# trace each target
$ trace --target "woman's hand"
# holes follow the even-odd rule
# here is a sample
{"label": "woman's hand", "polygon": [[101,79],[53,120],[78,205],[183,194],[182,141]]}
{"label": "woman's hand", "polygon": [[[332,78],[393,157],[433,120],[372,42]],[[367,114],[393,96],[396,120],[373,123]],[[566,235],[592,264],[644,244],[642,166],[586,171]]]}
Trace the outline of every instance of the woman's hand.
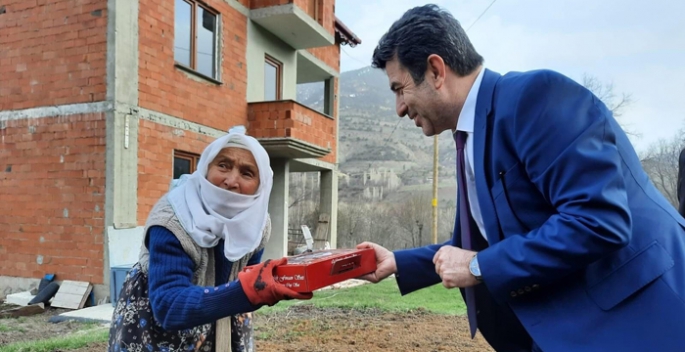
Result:
{"label": "woman's hand", "polygon": [[313,293],[300,293],[286,287],[286,286],[275,281],[273,273],[276,267],[287,263],[287,258],[285,257],[275,260],[269,259],[262,263],[255,265],[246,268],[238,274],[239,281],[250,302],[254,305],[261,305],[265,304],[271,306],[282,300],[295,299],[307,300],[312,298]]}

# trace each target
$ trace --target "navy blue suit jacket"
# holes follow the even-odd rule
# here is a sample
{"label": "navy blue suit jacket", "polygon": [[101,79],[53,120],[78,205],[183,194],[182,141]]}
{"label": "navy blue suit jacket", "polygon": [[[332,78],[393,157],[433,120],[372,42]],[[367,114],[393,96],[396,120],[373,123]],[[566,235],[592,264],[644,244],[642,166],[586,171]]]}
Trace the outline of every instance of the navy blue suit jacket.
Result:
{"label": "navy blue suit jacket", "polygon": [[[588,90],[561,74],[545,70],[501,75],[486,69],[478,95],[473,138],[477,194],[485,225],[489,246],[477,254],[484,281],[477,297],[478,309],[487,311],[499,307],[513,312],[527,332],[543,351],[685,351],[685,221],[649,180],[629,140],[604,104]],[[441,282],[431,260],[441,244],[419,248],[395,252],[398,269],[398,284],[403,294]],[[481,328],[483,335],[499,351],[517,350],[514,335]],[[460,246],[459,215],[451,244]],[[497,321],[479,320],[479,326],[498,325]]]}

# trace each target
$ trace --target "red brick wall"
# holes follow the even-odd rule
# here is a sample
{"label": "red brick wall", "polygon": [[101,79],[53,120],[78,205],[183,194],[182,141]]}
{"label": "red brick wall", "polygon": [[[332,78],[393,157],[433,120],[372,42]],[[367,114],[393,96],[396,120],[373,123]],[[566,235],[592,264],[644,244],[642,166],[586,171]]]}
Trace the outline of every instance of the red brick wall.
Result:
{"label": "red brick wall", "polygon": [[3,0],[0,4],[4,6],[6,13],[0,15],[0,110],[13,110],[41,106],[103,101],[106,93],[106,58],[107,0],[46,1],[26,0]]}
{"label": "red brick wall", "polygon": [[[332,35],[334,34],[334,6],[335,0],[314,0],[318,3],[314,5],[311,0],[294,0],[295,5],[302,9],[306,13],[311,15],[315,10],[318,10],[317,17],[317,22],[323,26],[326,31]],[[310,8],[313,4],[316,8]]]}
{"label": "red brick wall", "polygon": [[293,0],[249,0],[249,7],[252,9],[257,9],[267,7],[283,5],[288,4],[293,2]]}
{"label": "red brick wall", "polygon": [[141,120],[139,125],[138,156],[138,224],[142,226],[146,221],[149,212],[162,195],[168,192],[173,173],[173,161],[174,149],[197,154],[201,154],[205,147],[215,139],[212,137],[187,131],[182,131],[146,120]]}
{"label": "red brick wall", "polygon": [[[334,44],[336,45],[308,49],[308,51],[321,60],[336,71],[340,71],[340,57],[341,53],[339,44]],[[319,21],[322,25],[330,34],[335,35],[335,0],[320,0],[319,11]],[[300,2],[307,1],[305,0],[295,0]]]}
{"label": "red brick wall", "polygon": [[[333,133],[333,137],[330,139],[333,146],[334,146],[332,155],[329,155],[323,158],[322,160],[332,163],[337,164],[337,135],[338,137],[337,122],[333,121],[330,128],[334,131]],[[332,108],[333,110],[333,116],[334,120],[338,119],[338,107],[339,99],[334,99]],[[334,96],[337,97],[338,95],[338,90],[339,78],[333,78],[332,82],[334,89]]]}
{"label": "red brick wall", "polygon": [[[0,275],[39,278],[48,273],[55,273],[58,279],[88,281],[94,284],[103,284],[103,269],[104,247],[103,240],[105,207],[105,115],[101,113],[7,121],[0,127],[0,216]],[[37,255],[43,256],[43,264],[37,264]]]}
{"label": "red brick wall", "polygon": [[[334,97],[332,109],[333,109],[333,118],[337,121],[339,117],[338,115],[339,109],[339,99],[337,98],[339,93],[339,78],[333,78],[332,82],[334,89]],[[338,123],[334,123],[333,126],[335,138],[333,139],[336,152],[337,150],[338,132]],[[335,157],[330,162],[337,164],[337,153]]]}
{"label": "red brick wall", "polygon": [[233,125],[245,123],[247,111],[246,100],[247,78],[246,48],[247,34],[247,18],[223,0],[208,0],[205,2],[221,14],[222,22],[221,47],[223,51],[222,57],[221,78],[223,85],[219,85],[197,78],[190,78],[188,73],[175,67],[173,50],[174,42],[174,1],[145,0],[140,2],[139,13],[139,103],[141,107],[157,111],[222,130],[226,130]]}
{"label": "red brick wall", "polygon": [[[318,0],[319,2],[318,6],[319,6],[318,22],[323,26],[326,31],[332,35],[334,35],[335,17],[335,0]],[[304,0],[297,0],[302,1]]]}
{"label": "red brick wall", "polygon": [[310,53],[321,60],[336,71],[340,72],[340,60],[341,50],[340,45],[334,45],[330,46],[322,47],[307,49]]}
{"label": "red brick wall", "polygon": [[256,138],[282,138],[289,137],[307,142],[323,148],[331,148],[331,152],[320,159],[330,163],[336,163],[336,150],[335,137],[337,132],[335,120],[320,114],[316,111],[292,101],[251,103],[248,116],[248,132]]}

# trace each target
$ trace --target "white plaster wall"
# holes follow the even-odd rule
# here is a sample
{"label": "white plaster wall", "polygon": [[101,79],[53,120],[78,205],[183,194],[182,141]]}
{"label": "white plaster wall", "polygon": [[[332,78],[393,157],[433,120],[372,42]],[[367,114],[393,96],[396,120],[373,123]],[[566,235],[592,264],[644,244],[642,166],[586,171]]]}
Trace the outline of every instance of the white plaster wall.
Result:
{"label": "white plaster wall", "polygon": [[138,260],[140,249],[143,243],[144,233],[144,227],[140,226],[129,229],[115,229],[111,226],[107,228],[108,234],[109,261],[110,267],[135,264]]}
{"label": "white plaster wall", "polygon": [[283,64],[282,81],[282,100],[296,99],[297,77],[297,51],[268,31],[251,21],[248,21],[247,30],[247,80],[248,84],[247,91],[247,102],[259,102],[264,100],[264,62],[266,53]]}

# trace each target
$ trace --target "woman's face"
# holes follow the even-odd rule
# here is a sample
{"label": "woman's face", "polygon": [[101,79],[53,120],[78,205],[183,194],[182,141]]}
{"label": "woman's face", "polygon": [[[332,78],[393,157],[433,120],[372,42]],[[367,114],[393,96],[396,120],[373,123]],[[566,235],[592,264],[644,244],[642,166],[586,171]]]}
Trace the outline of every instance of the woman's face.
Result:
{"label": "woman's face", "polygon": [[248,195],[254,195],[260,185],[259,170],[253,155],[249,150],[233,147],[229,147],[221,150],[215,158],[210,164],[207,176],[207,180],[214,185],[232,192]]}

